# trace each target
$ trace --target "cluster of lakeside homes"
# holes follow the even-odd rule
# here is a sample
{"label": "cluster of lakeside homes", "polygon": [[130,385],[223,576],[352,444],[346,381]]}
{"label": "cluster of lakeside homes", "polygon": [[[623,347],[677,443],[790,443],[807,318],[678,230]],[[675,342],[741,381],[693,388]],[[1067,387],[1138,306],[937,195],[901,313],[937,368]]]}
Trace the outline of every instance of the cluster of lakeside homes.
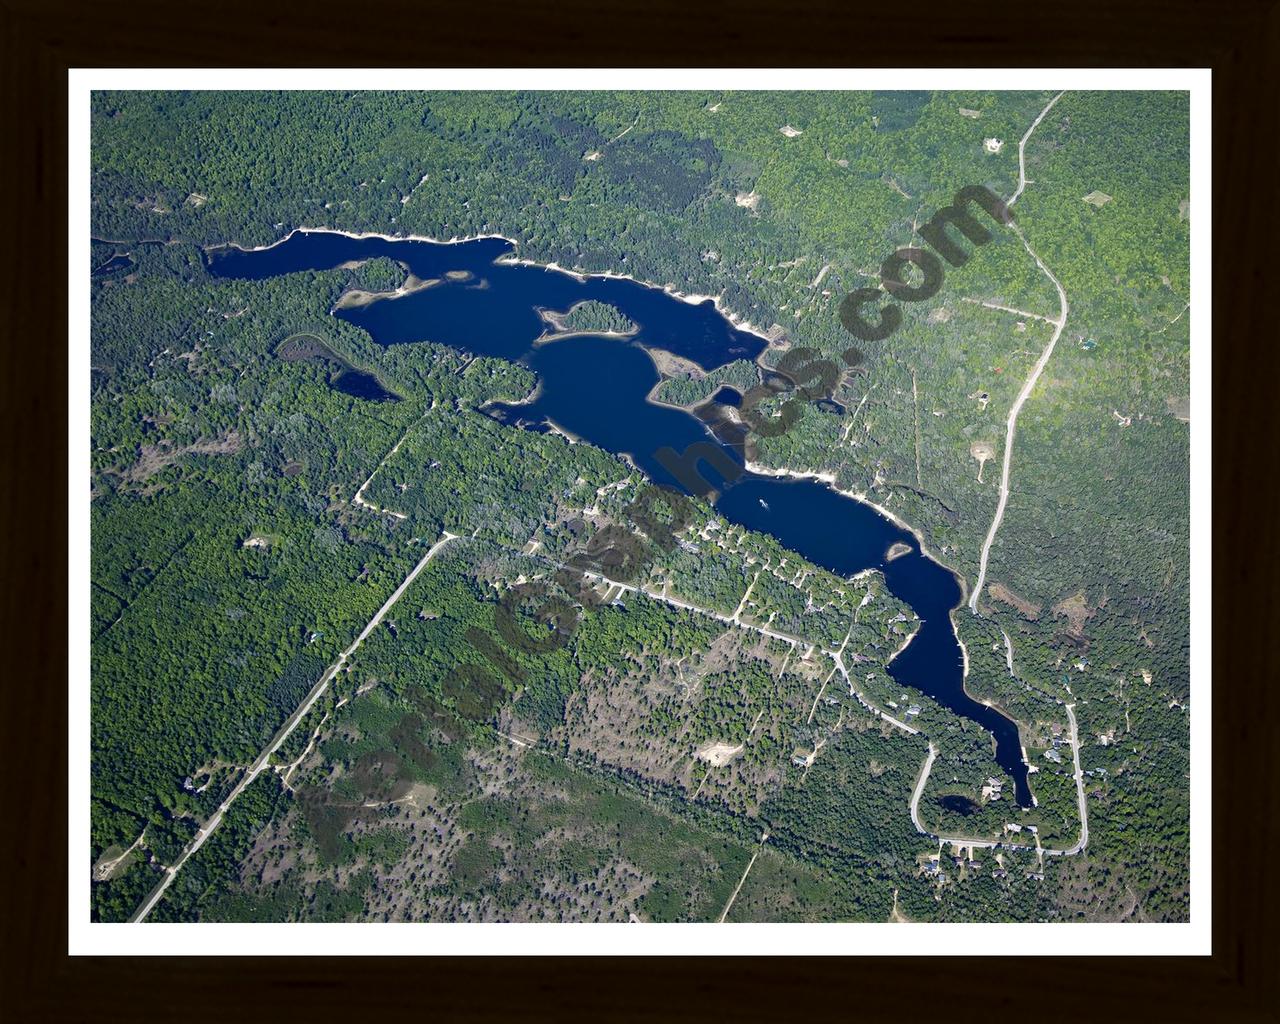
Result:
{"label": "cluster of lakeside homes", "polygon": [[[918,717],[921,713],[922,709],[920,705],[911,702],[902,713],[908,718]],[[889,699],[886,704],[896,711],[902,710],[899,703]],[[905,705],[909,700],[908,695],[904,694],[898,700]]]}

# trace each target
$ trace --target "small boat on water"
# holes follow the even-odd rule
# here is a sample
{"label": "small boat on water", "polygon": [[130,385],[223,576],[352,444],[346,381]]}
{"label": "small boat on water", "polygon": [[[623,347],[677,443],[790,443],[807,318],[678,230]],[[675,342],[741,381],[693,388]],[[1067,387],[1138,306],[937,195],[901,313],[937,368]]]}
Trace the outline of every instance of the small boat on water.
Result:
{"label": "small boat on water", "polygon": [[758,499],[759,503],[766,511],[770,510],[770,507],[767,502],[762,499]]}

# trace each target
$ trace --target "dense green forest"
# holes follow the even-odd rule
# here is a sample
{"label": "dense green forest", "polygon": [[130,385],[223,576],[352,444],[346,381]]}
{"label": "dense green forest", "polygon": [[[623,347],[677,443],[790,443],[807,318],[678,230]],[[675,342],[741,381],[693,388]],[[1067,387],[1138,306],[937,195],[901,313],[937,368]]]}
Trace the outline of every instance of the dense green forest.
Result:
{"label": "dense green forest", "polygon": [[[837,685],[822,652],[847,637],[860,656],[862,698],[884,710],[905,695],[882,669],[910,626],[872,576],[857,589],[811,566],[798,587],[773,542],[724,525],[702,504],[678,547],[649,550],[638,584],[811,641],[811,657],[641,596],[555,591],[583,611],[570,640],[547,654],[510,650],[493,621],[499,598],[628,520],[638,481],[624,462],[588,446],[502,426],[478,411],[486,402],[524,398],[537,383],[526,368],[425,343],[384,348],[328,312],[345,291],[391,292],[406,270],[390,260],[251,283],[209,277],[201,246],[267,244],[302,226],[447,238],[496,232],[517,239],[520,257],[718,296],[723,308],[781,340],[835,356],[851,343],[837,313],[846,291],[879,284],[879,265],[969,184],[1009,197],[1018,183],[1017,143],[1051,96],[1037,93],[244,93],[99,93],[93,98],[91,447],[94,909],[100,919],[125,918],[287,716],[444,529],[468,539],[432,564],[365,646],[157,907],[157,919],[703,919],[716,916],[765,830],[770,832],[730,919],[1185,919],[1188,913],[1189,627],[1189,426],[1188,105],[1181,93],[1065,93],[1030,138],[1015,225],[1071,297],[1066,328],[1019,419],[1011,496],[977,607],[953,616],[971,661],[967,689],[1015,716],[1034,765],[1035,823],[1046,846],[1075,840],[1075,789],[1051,754],[1074,702],[1090,811],[1090,844],[1082,856],[1035,862],[926,868],[932,850],[905,813],[925,744],[892,730]],[[932,551],[972,586],[997,499],[1007,411],[1051,335],[1059,297],[1013,230],[988,223],[993,234],[882,342],[861,344],[863,364],[838,382],[836,415],[808,409],[793,430],[758,441],[754,458],[769,468],[828,474],[919,528]],[[920,808],[931,829],[996,834],[1013,808],[982,795],[996,767],[987,735],[912,692],[940,754]],[[398,749],[408,790],[374,815],[340,807],[368,752]],[[756,383],[759,368],[740,360],[710,374],[664,380],[654,399],[686,406]],[[486,665],[499,687],[465,708],[446,685],[456,664]],[[563,312],[555,329],[629,332],[630,321],[598,303]],[[331,386],[344,370],[371,372],[399,401],[365,402]],[[708,760],[713,744],[744,748],[722,766]],[[964,816],[940,802],[950,795],[981,807]],[[414,711],[413,686],[430,695],[432,712]]]}
{"label": "dense green forest", "polygon": [[576,304],[564,314],[544,313],[544,317],[561,330],[567,332],[580,332],[598,334],[632,334],[638,329],[637,325],[613,306],[594,300],[588,300]]}

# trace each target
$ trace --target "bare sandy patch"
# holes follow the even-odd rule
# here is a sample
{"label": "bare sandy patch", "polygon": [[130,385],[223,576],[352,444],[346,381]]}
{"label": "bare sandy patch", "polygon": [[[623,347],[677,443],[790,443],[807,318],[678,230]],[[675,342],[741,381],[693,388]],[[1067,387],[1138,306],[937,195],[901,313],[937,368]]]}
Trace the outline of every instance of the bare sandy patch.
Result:
{"label": "bare sandy patch", "polygon": [[691,379],[698,379],[705,376],[705,372],[700,365],[693,361],[676,355],[666,350],[657,348],[646,348],[656,367],[664,377],[687,377]]}
{"label": "bare sandy patch", "polygon": [[980,464],[977,478],[978,482],[982,482],[982,476],[985,462],[993,458],[995,454],[993,447],[989,442],[974,442],[970,447],[970,451],[971,457],[978,460]]}
{"label": "bare sandy patch", "polygon": [[126,484],[143,482],[188,454],[207,455],[233,454],[240,450],[242,444],[239,432],[232,428],[219,438],[201,438],[187,446],[176,446],[166,439],[154,445],[140,445],[138,461],[121,475]]}
{"label": "bare sandy patch", "polygon": [[912,549],[909,545],[902,542],[896,542],[887,549],[885,558],[886,562],[892,561],[909,553]]}
{"label": "bare sandy patch", "polygon": [[[410,273],[399,288],[392,291],[373,292],[360,289],[352,289],[343,293],[335,304],[334,310],[362,307],[380,300],[399,297],[441,284],[439,278],[423,280]],[[468,271],[454,271],[446,275],[455,280],[467,280],[472,276]],[[455,274],[465,275],[460,278],[453,278]]]}
{"label": "bare sandy patch", "polygon": [[1089,608],[1084,591],[1080,590],[1075,594],[1056,603],[1051,609],[1055,617],[1067,617],[1069,624],[1069,632],[1076,637],[1082,637],[1084,633],[1084,624],[1096,614],[1096,609]]}
{"label": "bare sandy patch", "polygon": [[92,870],[92,877],[97,881],[107,881],[119,874],[139,857],[135,852],[143,840],[145,833],[145,829],[128,848],[124,849],[117,844],[111,846],[104,851]]}
{"label": "bare sandy patch", "polygon": [[696,757],[707,762],[714,767],[720,767],[728,763],[735,756],[743,750],[743,744],[733,745],[722,742],[714,741],[704,745],[695,753]]}
{"label": "bare sandy patch", "polygon": [[988,591],[992,599],[1010,605],[1026,618],[1033,620],[1038,619],[1042,610],[1042,606],[1022,597],[1003,584],[993,583],[989,586]]}

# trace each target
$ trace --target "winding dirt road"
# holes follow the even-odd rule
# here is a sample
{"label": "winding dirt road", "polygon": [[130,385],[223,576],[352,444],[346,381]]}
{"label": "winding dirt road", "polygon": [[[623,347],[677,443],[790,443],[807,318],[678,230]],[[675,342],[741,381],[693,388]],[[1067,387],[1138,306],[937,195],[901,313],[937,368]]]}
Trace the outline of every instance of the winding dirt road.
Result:
{"label": "winding dirt road", "polygon": [[1008,200],[1007,205],[1012,206],[1023,192],[1027,183],[1025,171],[1025,146],[1031,135],[1052,108],[1065,92],[1058,92],[1049,102],[1029,128],[1020,141],[1019,146],[1019,184],[1013,196]]}
{"label": "winding dirt road", "polygon": [[934,762],[937,756],[937,748],[930,742],[928,746],[928,752],[914,788],[910,804],[910,813],[911,819],[918,832],[928,835],[932,835],[920,823],[918,813],[918,805]]}
{"label": "winding dirt road", "polygon": [[353,497],[353,503],[379,514],[386,514],[400,520],[407,519],[407,514],[379,507],[365,498],[364,493],[380,470],[393,458],[409,435],[436,406],[435,399],[423,416],[408,427],[400,438],[374,469],[366,480],[359,488]]}
{"label": "winding dirt road", "polygon": [[1064,706],[1069,719],[1073,754],[1074,776],[1077,788],[1078,808],[1081,829],[1079,838],[1076,844],[1067,850],[1063,851],[1064,855],[1072,855],[1081,852],[1088,844],[1087,800],[1083,785],[1083,775],[1080,762],[1077,724],[1074,712],[1074,704],[1069,704]]}
{"label": "winding dirt road", "polygon": [[[1000,527],[1009,497],[1012,456],[1018,414],[1033,389],[1053,352],[1065,326],[1070,309],[1064,287],[1032,249],[1019,228],[1011,222],[1010,226],[1040,269],[1054,285],[1058,293],[1060,304],[1059,317],[1049,321],[1055,328],[1051,338],[1013,404],[1008,417],[1003,459],[999,501],[995,515],[983,545],[980,557],[979,573],[969,601],[970,610],[976,614],[978,601],[984,586],[988,565],[990,549]],[[1025,189],[1025,146],[1035,129],[1064,93],[1060,93],[1053,97],[1019,142],[1019,185],[1007,205],[1012,206]]]}
{"label": "winding dirt road", "polygon": [[1066,849],[1044,848],[1040,846],[1038,833],[1035,837],[1035,846],[1004,841],[942,836],[932,833],[921,824],[918,811],[919,803],[938,752],[931,741],[910,801],[910,814],[913,824],[919,833],[938,840],[940,844],[953,844],[981,848],[1000,848],[1014,850],[1033,851],[1043,855],[1056,856],[1071,856],[1080,853],[1088,844],[1087,800],[1083,785],[1083,774],[1080,766],[1078,733],[1073,703],[1065,706],[1070,726],[1074,766],[1074,779],[1077,788],[1078,810],[1081,825],[1080,836],[1074,845]]}

